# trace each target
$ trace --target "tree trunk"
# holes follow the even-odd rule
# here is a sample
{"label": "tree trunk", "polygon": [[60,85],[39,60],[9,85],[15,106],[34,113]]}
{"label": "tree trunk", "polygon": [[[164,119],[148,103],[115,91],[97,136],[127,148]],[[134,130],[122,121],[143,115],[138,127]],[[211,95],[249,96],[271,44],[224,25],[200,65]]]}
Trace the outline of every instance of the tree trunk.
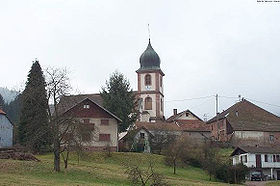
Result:
{"label": "tree trunk", "polygon": [[54,170],[57,172],[61,171],[60,170],[60,145],[59,140],[56,139],[54,142]]}
{"label": "tree trunk", "polygon": [[176,174],[176,159],[173,159],[173,174]]}
{"label": "tree trunk", "polygon": [[70,151],[67,151],[66,157],[64,161],[64,167],[66,170],[68,166],[69,152]]}

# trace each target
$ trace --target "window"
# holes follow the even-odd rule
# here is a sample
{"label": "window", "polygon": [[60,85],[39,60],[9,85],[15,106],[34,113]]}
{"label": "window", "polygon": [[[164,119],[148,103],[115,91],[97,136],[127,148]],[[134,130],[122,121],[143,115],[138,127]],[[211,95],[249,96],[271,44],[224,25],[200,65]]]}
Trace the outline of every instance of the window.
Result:
{"label": "window", "polygon": [[145,100],[145,110],[152,110],[152,98],[150,97],[146,97]]}
{"label": "window", "polygon": [[99,141],[110,141],[110,134],[99,134]]}
{"label": "window", "polygon": [[162,83],[163,80],[161,75],[160,78],[160,87],[162,87],[163,81]]}
{"label": "window", "polygon": [[189,115],[189,113],[185,113],[186,117],[190,116]]}
{"label": "window", "polygon": [[109,120],[107,119],[101,119],[101,125],[109,125]]}
{"label": "window", "polygon": [[264,157],[265,157],[265,162],[268,162],[268,155],[266,153]]}
{"label": "window", "polygon": [[140,133],[140,138],[143,139],[145,138],[145,133],[140,132],[142,133]]}
{"label": "window", "polygon": [[270,135],[269,138],[269,139],[272,143],[274,140],[274,135]]}
{"label": "window", "polygon": [[82,107],[85,109],[89,109],[90,107],[90,105],[86,104]]}
{"label": "window", "polygon": [[83,119],[83,123],[88,123],[86,124],[90,123],[90,120],[89,119]]}
{"label": "window", "polygon": [[148,73],[145,77],[145,85],[151,85],[151,75],[149,74]]}
{"label": "window", "polygon": [[243,155],[242,157],[241,155],[241,163],[247,163],[247,155]]}
{"label": "window", "polygon": [[163,111],[163,99],[161,99],[161,111]]}
{"label": "window", "polygon": [[280,155],[276,155],[276,162],[280,162]]}
{"label": "window", "polygon": [[269,154],[268,156],[267,154],[267,159],[268,161],[266,162],[272,162],[273,158],[273,156]]}

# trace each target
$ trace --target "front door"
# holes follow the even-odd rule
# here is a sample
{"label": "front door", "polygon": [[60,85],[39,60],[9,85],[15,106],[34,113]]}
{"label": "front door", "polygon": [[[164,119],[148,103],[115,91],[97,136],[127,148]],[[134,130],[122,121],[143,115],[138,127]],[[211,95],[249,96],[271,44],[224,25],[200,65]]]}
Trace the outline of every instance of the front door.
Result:
{"label": "front door", "polygon": [[280,171],[278,169],[277,172],[277,180],[280,180]]}
{"label": "front door", "polygon": [[256,154],[256,168],[261,168],[262,167],[261,162],[261,155],[260,154]]}

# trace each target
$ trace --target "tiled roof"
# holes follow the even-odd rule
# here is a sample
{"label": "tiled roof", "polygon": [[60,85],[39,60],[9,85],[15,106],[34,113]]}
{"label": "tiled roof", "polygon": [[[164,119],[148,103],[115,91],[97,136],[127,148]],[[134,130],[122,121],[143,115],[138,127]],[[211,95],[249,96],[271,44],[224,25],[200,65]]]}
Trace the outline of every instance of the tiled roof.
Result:
{"label": "tiled roof", "polygon": [[103,107],[103,100],[100,94],[81,94],[79,95],[75,95],[65,96],[61,98],[59,103],[58,106],[58,113],[60,114],[64,114],[64,113],[83,101],[88,99],[89,100],[95,104],[103,110],[115,118],[118,122],[122,122],[122,120],[112,113]]}
{"label": "tiled roof", "polygon": [[173,122],[172,123],[164,122],[136,122],[135,124],[137,128],[145,127],[147,130],[152,131],[156,130],[169,131],[180,131],[181,129],[179,125]]}
{"label": "tiled roof", "polygon": [[98,105],[103,106],[103,100],[100,94],[81,94],[77,95],[63,96],[60,100],[58,108],[59,112],[59,113],[63,113],[70,109],[71,108],[85,99],[88,98],[98,104]]}
{"label": "tiled roof", "polygon": [[169,131],[184,131],[201,132],[210,132],[210,129],[208,125],[207,125],[203,122],[184,123],[176,122],[136,122],[135,124],[137,128],[141,127],[145,127],[147,130],[152,131],[156,130]]}
{"label": "tiled roof", "polygon": [[208,121],[207,123],[212,123],[217,121],[218,118],[218,120],[226,118],[234,130],[253,131],[280,131],[280,118],[277,116],[267,111],[248,101],[244,99],[243,100],[235,104],[217,116],[219,117],[216,116]]}
{"label": "tiled roof", "polygon": [[231,156],[235,155],[236,153],[242,151],[240,152],[249,153],[255,153],[272,154],[280,154],[280,149],[279,147],[265,146],[241,146],[237,147],[232,153]]}
{"label": "tiled roof", "polygon": [[205,132],[211,132],[210,127],[210,126],[203,122],[199,120],[180,120],[182,121],[178,121],[176,122],[180,124],[179,125],[182,129],[182,130],[186,131],[190,131]]}
{"label": "tiled roof", "polygon": [[199,120],[202,121],[200,118],[188,109],[186,110],[181,112],[175,115],[170,116],[167,120],[169,122],[174,121],[184,114],[188,112],[189,113],[190,113]]}

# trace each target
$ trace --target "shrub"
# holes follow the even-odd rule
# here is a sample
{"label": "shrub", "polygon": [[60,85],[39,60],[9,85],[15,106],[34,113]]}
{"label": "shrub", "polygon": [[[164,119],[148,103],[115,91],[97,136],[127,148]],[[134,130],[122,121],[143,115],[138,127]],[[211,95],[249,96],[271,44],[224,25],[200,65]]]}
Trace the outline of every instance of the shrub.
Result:
{"label": "shrub", "polygon": [[228,167],[228,182],[231,183],[239,184],[245,181],[245,177],[249,172],[249,168],[242,164],[237,164],[239,165],[233,165]]}

